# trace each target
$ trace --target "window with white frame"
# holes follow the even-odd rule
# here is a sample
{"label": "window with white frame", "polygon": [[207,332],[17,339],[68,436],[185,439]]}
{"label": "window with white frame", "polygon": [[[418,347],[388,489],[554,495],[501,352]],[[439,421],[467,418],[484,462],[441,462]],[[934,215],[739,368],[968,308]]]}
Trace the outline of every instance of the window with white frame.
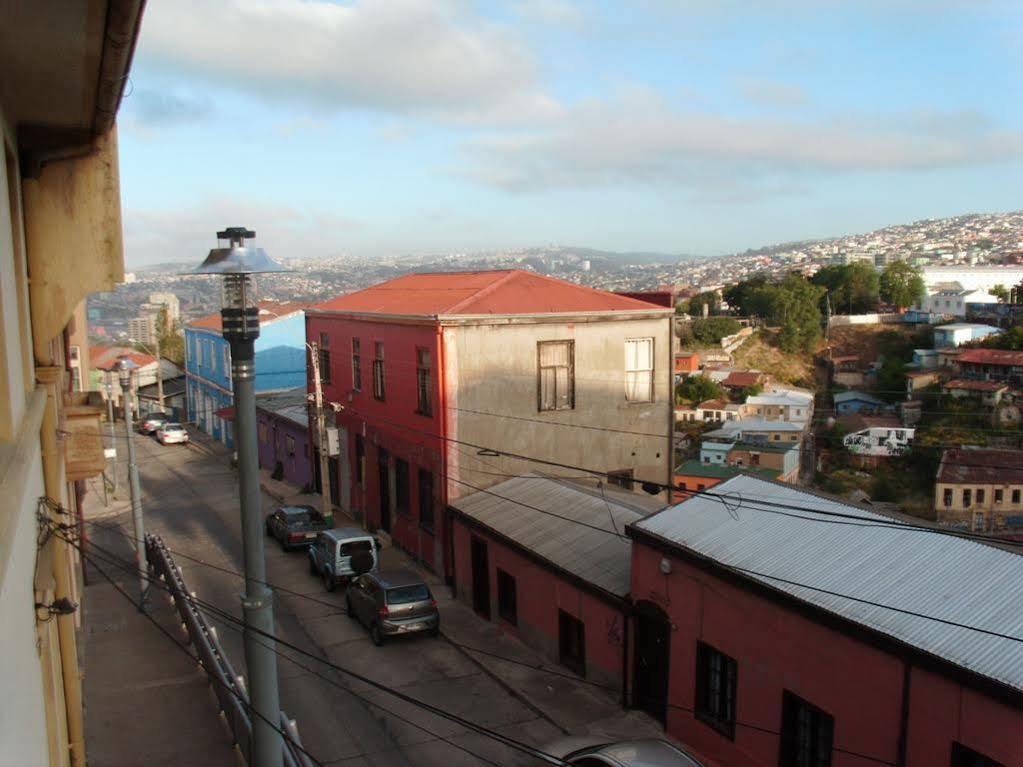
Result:
{"label": "window with white frame", "polygon": [[654,338],[640,338],[638,339],[627,339],[625,343],[625,360],[626,400],[634,402],[648,402],[653,401],[653,379],[654,361],[653,352]]}

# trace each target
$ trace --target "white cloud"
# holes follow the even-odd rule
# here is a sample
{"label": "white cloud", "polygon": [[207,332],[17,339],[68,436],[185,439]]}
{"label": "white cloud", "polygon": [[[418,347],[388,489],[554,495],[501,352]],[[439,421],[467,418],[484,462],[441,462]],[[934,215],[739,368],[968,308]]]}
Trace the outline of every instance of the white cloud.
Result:
{"label": "white cloud", "polygon": [[215,232],[229,226],[247,226],[257,231],[256,243],[276,259],[326,255],[344,250],[346,241],[363,227],[360,221],[323,210],[313,210],[254,199],[210,197],[188,207],[161,209],[126,209],[123,217],[125,224],[125,259],[129,267],[146,264],[179,262],[191,266],[198,266],[211,248],[216,247]]}
{"label": "white cloud", "polygon": [[794,108],[804,106],[809,102],[808,96],[803,88],[795,84],[754,77],[740,78],[737,83],[738,90],[746,100],[759,105],[776,108]]}
{"label": "white cloud", "polygon": [[365,109],[485,119],[491,113],[500,118],[529,119],[553,106],[538,86],[535,58],[507,29],[471,15],[468,4],[454,0],[361,0],[345,5],[324,0],[176,0],[151,4],[147,9],[140,59],[273,99],[299,100],[326,109]]}
{"label": "white cloud", "polygon": [[657,93],[636,89],[606,101],[594,101],[576,106],[548,129],[494,133],[479,137],[464,145],[465,164],[456,171],[486,184],[517,191],[627,183],[666,184],[692,188],[696,194],[724,189],[727,195],[744,184],[764,188],[790,185],[809,174],[840,174],[867,171],[919,171],[1023,160],[1023,133],[994,130],[983,118],[968,114],[916,114],[870,119],[821,119],[810,122],[791,119],[737,118],[714,113],[671,109]]}

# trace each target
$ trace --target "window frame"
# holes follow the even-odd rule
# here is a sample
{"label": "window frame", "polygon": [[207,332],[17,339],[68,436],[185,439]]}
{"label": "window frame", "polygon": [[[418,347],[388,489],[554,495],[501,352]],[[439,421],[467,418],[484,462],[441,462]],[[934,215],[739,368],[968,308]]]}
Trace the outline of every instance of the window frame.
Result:
{"label": "window frame", "polygon": [[385,369],[384,365],[385,357],[385,352],[384,343],[377,340],[374,344],[374,358],[372,363],[373,373],[373,398],[379,401],[386,401],[386,390]]}
{"label": "window frame", "polygon": [[[428,347],[417,346],[415,350],[416,358],[416,372],[417,404],[415,412],[420,415],[432,418],[432,353]],[[425,357],[425,365],[423,362]]]}
{"label": "window frame", "polygon": [[[698,641],[696,651],[695,694],[695,704],[694,709],[695,717],[731,741],[735,738],[737,684],[737,661],[709,644]],[[715,702],[712,697],[721,698]]]}
{"label": "window frame", "polygon": [[[537,412],[555,412],[575,409],[575,342],[571,339],[556,339],[537,342]],[[557,371],[563,366],[543,366],[542,361],[543,350],[545,346],[566,345],[568,349],[567,377],[568,381],[568,402],[566,406],[559,407],[557,389],[557,375],[555,371],[555,389],[551,407],[545,407],[544,400],[543,372],[550,369]]]}
{"label": "window frame", "polygon": [[352,390],[360,393],[362,390],[361,361],[361,341],[359,337],[353,337],[351,341]]}
{"label": "window frame", "polygon": [[294,436],[290,434],[285,434],[285,449],[289,457],[294,457],[296,454],[296,444]]}
{"label": "window frame", "polygon": [[394,507],[396,515],[407,517],[411,516],[411,496],[409,462],[395,455],[394,462],[394,483],[395,487],[394,498]]}
{"label": "window frame", "polygon": [[[653,403],[655,399],[655,389],[654,385],[656,366],[656,350],[654,337],[625,338],[625,362],[624,369],[625,377],[626,401],[632,403]],[[649,368],[640,368],[630,369],[628,364],[629,356],[629,344],[637,344],[649,342]],[[630,397],[630,373],[649,373],[646,395],[634,398]]]}
{"label": "window frame", "polygon": [[[419,526],[433,533],[435,522],[434,477],[430,470],[418,467],[417,474],[417,490]],[[425,515],[424,510],[428,510],[429,514]],[[429,492],[425,491],[428,486]]]}
{"label": "window frame", "polygon": [[[779,765],[785,765],[801,763],[798,759],[799,731],[789,731],[794,727],[799,727],[800,714],[804,712],[809,719],[810,732],[806,740],[810,748],[806,763],[819,767],[831,767],[834,751],[834,716],[812,704],[789,690],[783,690],[782,711],[782,723],[779,741]],[[819,753],[821,736],[825,734],[828,748],[826,755]]]}
{"label": "window frame", "polygon": [[332,381],[330,362],[329,334],[325,332],[319,332],[318,352],[319,362],[319,376],[321,385],[330,385]]}
{"label": "window frame", "polygon": [[517,627],[517,581],[515,577],[501,568],[496,568],[496,575],[498,610],[499,618],[510,625]]}

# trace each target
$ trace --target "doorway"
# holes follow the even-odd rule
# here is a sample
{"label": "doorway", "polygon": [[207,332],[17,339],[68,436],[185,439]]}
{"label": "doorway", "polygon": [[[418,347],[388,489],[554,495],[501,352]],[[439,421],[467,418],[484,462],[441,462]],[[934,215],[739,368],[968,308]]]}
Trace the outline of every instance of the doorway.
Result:
{"label": "doorway", "polygon": [[577,674],[584,677],[586,673],[585,628],[583,622],[571,614],[559,609],[559,662]]}
{"label": "doorway", "polygon": [[636,604],[633,697],[633,704],[665,725],[666,719],[670,657],[670,646],[671,626],[669,618],[659,606],[647,601],[641,601]]}
{"label": "doorway", "polygon": [[480,615],[489,620],[491,615],[490,602],[488,548],[485,540],[472,536],[471,543],[471,559],[473,600],[473,609]]}
{"label": "doorway", "polygon": [[379,496],[380,528],[389,533],[391,529],[391,517],[390,508],[391,504],[389,458],[389,452],[383,449],[378,449],[378,474]]}

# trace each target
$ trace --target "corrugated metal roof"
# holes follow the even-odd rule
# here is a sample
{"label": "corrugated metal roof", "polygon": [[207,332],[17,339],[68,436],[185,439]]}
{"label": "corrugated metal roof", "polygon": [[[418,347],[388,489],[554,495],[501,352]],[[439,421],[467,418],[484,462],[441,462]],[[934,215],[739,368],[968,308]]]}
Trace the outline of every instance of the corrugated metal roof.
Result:
{"label": "corrugated metal roof", "polygon": [[276,394],[257,397],[256,402],[257,409],[277,415],[307,429],[309,422],[307,404],[307,394],[304,388],[300,387]]}
{"label": "corrugated metal roof", "polygon": [[511,479],[451,503],[452,507],[556,566],[618,597],[625,597],[630,591],[631,569],[631,542],[623,536],[626,525],[637,521],[663,507],[663,501],[605,486],[603,498],[599,489],[584,486],[576,482],[531,474]]}
{"label": "corrugated metal roof", "polygon": [[[1023,691],[1023,643],[847,599],[853,597],[1023,639],[1023,556],[970,540],[912,530],[817,522],[764,511],[750,505],[759,500],[856,515],[866,520],[892,522],[890,518],[788,486],[742,475],[714,486],[712,494],[730,494],[729,509],[719,499],[700,495],[634,524],[638,528],[723,564],[845,595],[835,596],[774,579],[744,574],[748,577],[976,673]],[[803,517],[813,517],[813,512],[796,512]]]}

